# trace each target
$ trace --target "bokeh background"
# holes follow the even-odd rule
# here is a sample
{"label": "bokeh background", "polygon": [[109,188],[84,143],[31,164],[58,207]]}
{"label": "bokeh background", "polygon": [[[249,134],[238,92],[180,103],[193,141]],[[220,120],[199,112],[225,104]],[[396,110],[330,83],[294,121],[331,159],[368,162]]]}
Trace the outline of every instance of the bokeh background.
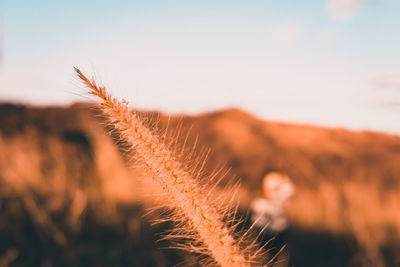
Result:
{"label": "bokeh background", "polygon": [[[90,97],[73,72],[74,65],[104,84],[115,96],[128,100],[133,108],[163,130],[169,120],[170,138],[182,144],[188,131],[188,148],[198,139],[197,154],[206,146],[212,151],[204,169],[210,172],[224,164],[232,170],[218,186],[218,194],[228,195],[227,185],[241,181],[237,197],[243,228],[250,228],[253,200],[263,198],[262,178],[273,171],[289,177],[297,190],[285,209],[288,227],[266,246],[267,260],[277,254],[274,266],[400,266],[400,136],[400,2],[395,0],[213,1],[20,1],[2,0],[0,8],[0,266],[175,266],[199,266],[198,255],[173,249],[169,241],[159,241],[162,234],[174,226],[168,221],[153,225],[166,210],[153,209],[165,200],[160,196],[142,166],[126,154],[124,144],[117,141]],[[260,244],[267,242],[272,234],[260,235]],[[181,135],[174,137],[173,129],[180,129]]]}

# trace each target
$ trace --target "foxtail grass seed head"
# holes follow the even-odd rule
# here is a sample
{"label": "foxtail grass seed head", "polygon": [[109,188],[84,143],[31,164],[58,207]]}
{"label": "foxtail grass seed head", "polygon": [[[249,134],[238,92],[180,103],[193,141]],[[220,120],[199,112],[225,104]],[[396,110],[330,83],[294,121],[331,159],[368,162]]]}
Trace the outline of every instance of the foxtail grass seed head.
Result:
{"label": "foxtail grass seed head", "polygon": [[187,248],[195,252],[208,255],[214,262],[223,267],[242,266],[257,266],[256,260],[257,256],[249,248],[248,244],[244,245],[244,237],[234,237],[234,229],[226,220],[218,207],[212,204],[206,188],[199,180],[199,174],[204,164],[199,164],[197,170],[191,170],[190,166],[177,157],[175,151],[166,144],[161,136],[157,135],[149,128],[145,124],[138,115],[130,110],[126,101],[120,101],[110,95],[103,86],[98,86],[94,79],[87,79],[79,69],[75,68],[76,73],[88,89],[90,94],[99,98],[100,108],[117,132],[121,140],[128,144],[135,152],[135,157],[140,159],[152,174],[154,182],[160,185],[165,194],[171,199],[171,208],[174,212],[172,219],[180,221],[180,226],[185,229],[178,229],[177,236],[187,235],[194,240]]}

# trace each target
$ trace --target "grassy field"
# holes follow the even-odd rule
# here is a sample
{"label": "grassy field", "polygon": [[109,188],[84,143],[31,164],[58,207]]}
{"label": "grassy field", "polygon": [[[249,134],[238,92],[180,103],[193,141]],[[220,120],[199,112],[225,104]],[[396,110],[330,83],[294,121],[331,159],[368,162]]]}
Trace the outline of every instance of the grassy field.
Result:
{"label": "grassy field", "polygon": [[[0,212],[0,266],[110,266],[145,266],[198,265],[197,257],[189,252],[166,248],[172,245],[169,241],[158,241],[161,234],[173,226],[168,222],[153,224],[163,210],[150,211],[163,200],[142,168],[126,156],[125,143],[115,144],[104,128],[104,120],[92,105],[78,104],[68,107],[36,108],[5,104],[0,106]],[[262,121],[240,110],[232,109],[195,116],[174,116],[168,121],[171,129],[181,128],[182,134],[177,139],[178,144],[184,142],[186,132],[191,131],[187,143],[189,147],[197,140],[199,148],[210,147],[212,152],[205,169],[212,170],[225,164],[232,169],[219,187],[218,194],[225,194],[226,184],[241,181],[238,197],[240,214],[246,217],[251,201],[260,195],[262,178],[268,172],[277,171],[290,175],[297,187],[297,192],[288,209],[290,228],[267,245],[267,249],[287,245],[279,260],[280,266],[399,266],[400,260],[397,252],[400,247],[400,218],[398,214],[400,161],[400,137],[386,134],[367,132],[353,132],[342,129],[328,129],[311,126]],[[161,128],[166,127],[167,117],[156,112],[142,112],[146,118],[153,118]],[[243,227],[249,227],[245,220]]]}

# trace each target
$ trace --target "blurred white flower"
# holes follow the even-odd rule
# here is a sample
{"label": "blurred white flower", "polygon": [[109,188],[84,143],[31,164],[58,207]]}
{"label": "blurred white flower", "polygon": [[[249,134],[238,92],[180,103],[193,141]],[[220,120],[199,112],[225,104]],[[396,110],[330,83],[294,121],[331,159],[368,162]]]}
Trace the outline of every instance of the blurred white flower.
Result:
{"label": "blurred white flower", "polygon": [[266,231],[272,234],[278,233],[284,230],[287,226],[286,207],[290,199],[295,192],[295,186],[289,177],[285,175],[275,172],[273,172],[268,174],[264,177],[262,186],[263,188],[263,197],[254,200],[251,206],[252,212],[252,220],[258,228],[264,228],[266,225]]}

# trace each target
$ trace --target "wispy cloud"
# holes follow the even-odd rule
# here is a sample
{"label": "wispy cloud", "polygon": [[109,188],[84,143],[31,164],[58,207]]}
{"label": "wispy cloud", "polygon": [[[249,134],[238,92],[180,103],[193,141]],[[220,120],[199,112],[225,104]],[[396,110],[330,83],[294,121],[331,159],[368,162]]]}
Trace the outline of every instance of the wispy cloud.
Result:
{"label": "wispy cloud", "polygon": [[400,74],[398,75],[389,75],[380,77],[375,79],[373,82],[374,87],[378,89],[395,90],[400,92]]}
{"label": "wispy cloud", "polygon": [[374,103],[380,107],[389,108],[400,108],[400,74],[398,75],[385,75],[377,78],[372,81],[372,87],[376,90],[373,94]]}
{"label": "wispy cloud", "polygon": [[329,0],[326,9],[328,13],[328,14],[337,19],[346,19],[350,18],[353,14],[363,6],[369,2],[374,1],[372,0]]}
{"label": "wispy cloud", "polygon": [[287,21],[276,25],[272,27],[270,31],[272,38],[278,41],[287,42],[295,41],[296,40],[300,38],[303,32],[303,27],[301,23],[296,21]]}
{"label": "wispy cloud", "polygon": [[382,108],[392,109],[394,108],[398,109],[400,106],[400,99],[396,100],[389,100],[377,101],[377,107]]}

